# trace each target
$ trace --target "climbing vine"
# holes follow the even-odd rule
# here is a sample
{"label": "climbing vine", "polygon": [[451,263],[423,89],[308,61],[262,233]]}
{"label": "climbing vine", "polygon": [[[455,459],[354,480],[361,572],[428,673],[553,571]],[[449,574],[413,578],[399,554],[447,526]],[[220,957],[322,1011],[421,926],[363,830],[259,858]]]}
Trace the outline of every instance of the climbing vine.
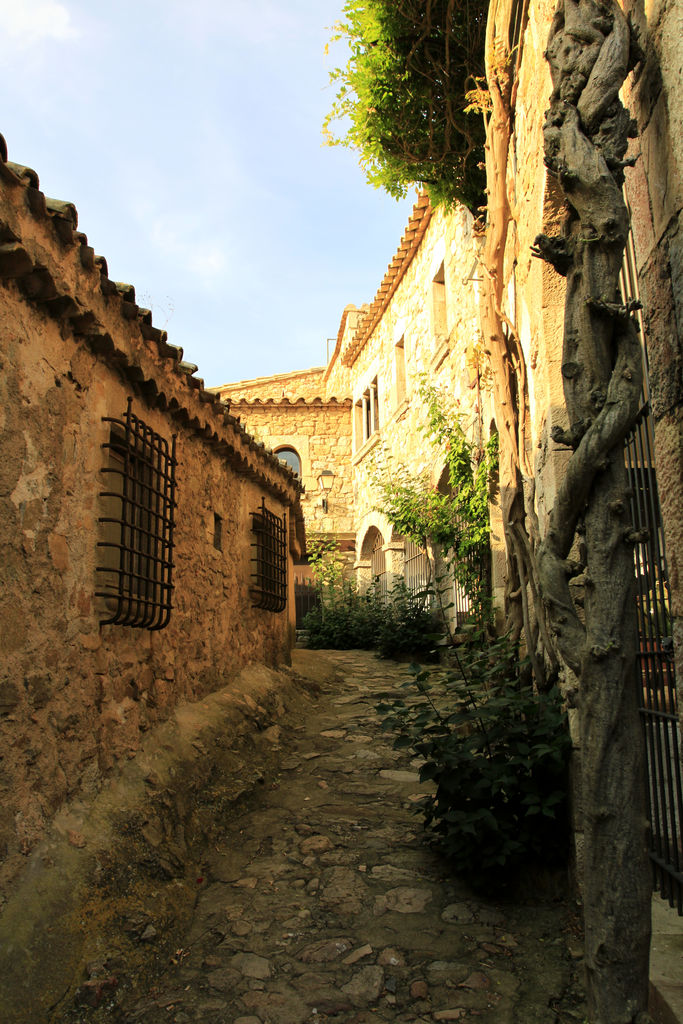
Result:
{"label": "climbing vine", "polygon": [[[540,599],[536,550],[539,534],[534,507],[534,480],[528,457],[529,408],[526,359],[515,326],[505,314],[506,279],[504,262],[515,220],[507,185],[515,99],[514,66],[519,45],[510,41],[507,20],[490,19],[487,29],[488,0],[467,3],[461,0],[348,0],[336,37],[347,39],[351,53],[347,64],[331,74],[340,91],[325,124],[328,141],[359,150],[368,181],[395,196],[404,195],[411,183],[427,188],[432,204],[450,206],[459,201],[477,217],[485,207],[485,231],[479,259],[481,347],[485,369],[490,379],[499,443],[499,498],[507,561],[503,609],[507,627],[515,642],[524,637],[537,688],[546,690],[557,676],[558,662],[544,604]],[[335,138],[329,131],[334,121],[343,128],[343,136]]]}
{"label": "climbing vine", "polygon": [[307,552],[308,560],[314,580],[321,594],[328,588],[334,589],[340,585],[343,579],[344,562],[340,555],[340,546],[337,539],[318,534],[314,534],[307,539]]}
{"label": "climbing vine", "polygon": [[490,530],[488,510],[490,482],[497,465],[497,439],[495,435],[480,447],[468,439],[462,418],[443,392],[422,377],[419,386],[419,395],[425,407],[426,423],[421,429],[432,448],[443,457],[448,474],[449,493],[442,493],[433,487],[425,474],[416,475],[385,448],[381,448],[373,463],[372,482],[379,495],[377,510],[382,512],[399,534],[412,540],[426,551],[428,544],[438,547],[451,563],[450,569],[479,609],[485,602],[485,581],[473,569],[470,556],[478,552],[487,541]]}

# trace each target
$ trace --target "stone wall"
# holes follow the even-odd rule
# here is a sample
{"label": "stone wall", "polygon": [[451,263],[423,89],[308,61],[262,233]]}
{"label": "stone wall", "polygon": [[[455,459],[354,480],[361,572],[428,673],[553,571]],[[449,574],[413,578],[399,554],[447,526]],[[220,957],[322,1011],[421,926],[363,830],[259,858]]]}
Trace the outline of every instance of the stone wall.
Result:
{"label": "stone wall", "polygon": [[[410,226],[373,304],[351,317],[345,310],[339,344],[327,372],[328,387],[336,391],[349,384],[352,390],[353,484],[358,569],[362,576],[368,577],[367,532],[378,529],[382,536],[390,579],[403,576],[404,539],[394,536],[386,519],[377,511],[379,496],[373,478],[381,465],[390,470],[400,464],[435,488],[444,468],[443,455],[434,450],[425,437],[426,408],[418,392],[422,378],[442,389],[447,400],[454,403],[471,440],[477,445],[488,438],[492,415],[487,381],[481,371],[480,335],[478,315],[477,244],[471,216],[464,209],[448,215],[430,210],[423,198],[418,201],[412,220],[415,244],[411,246]],[[363,402],[371,390],[377,395],[375,431],[363,430]]]}
{"label": "stone wall", "polygon": [[212,389],[224,402],[231,403],[245,400],[274,401],[286,400],[295,401],[302,399],[309,401],[320,398],[325,394],[324,367],[316,367],[310,369],[252,379],[224,385]]}
{"label": "stone wall", "polygon": [[[350,400],[312,398],[307,400],[302,397],[297,400],[286,398],[280,400],[248,401],[231,399],[231,410],[252,434],[264,442],[277,454],[280,448],[294,448],[301,461],[301,479],[304,489],[301,495],[301,505],[309,535],[324,534],[347,538],[353,536],[353,508],[352,493]],[[327,512],[323,507],[318,477],[322,470],[334,472],[334,480],[327,499]],[[270,379],[264,378],[264,392],[271,390]]]}
{"label": "stone wall", "polygon": [[[675,4],[638,2],[626,4],[640,30],[647,61],[625,83],[624,101],[636,118],[640,135],[633,145],[633,154],[641,154],[635,167],[627,170],[626,192],[631,210],[639,284],[644,304],[645,340],[648,352],[657,470],[669,567],[680,692],[682,665],[680,552],[683,544],[683,448],[682,436],[680,312],[677,307],[679,251],[683,253],[679,220],[683,203],[679,172],[683,143],[680,132],[671,132],[671,126],[682,123],[680,72],[682,54],[681,15]],[[551,0],[533,0],[528,9],[515,94],[514,129],[508,160],[508,188],[514,220],[506,254],[506,314],[519,330],[528,369],[531,431],[528,455],[534,470],[535,501],[539,530],[543,535],[568,456],[549,436],[553,425],[567,426],[561,373],[565,280],[530,253],[536,234],[559,235],[564,214],[562,197],[543,164],[543,117],[552,88],[544,52],[555,5]],[[502,37],[506,37],[512,3],[500,0],[493,7],[495,23]],[[581,798],[576,792],[573,806],[577,861],[581,865]],[[574,738],[580,748],[576,712],[569,711]],[[573,678],[567,669],[564,681],[571,690]]]}
{"label": "stone wall", "polygon": [[[0,886],[13,876],[66,800],[92,797],[111,774],[136,755],[143,735],[168,718],[178,703],[195,701],[227,685],[238,671],[250,662],[288,662],[294,609],[277,614],[253,607],[250,595],[252,548],[251,516],[264,498],[269,509],[289,520],[289,563],[305,547],[298,483],[288,469],[256,443],[200,380],[136,303],[133,288],[109,281],[105,264],[78,231],[74,206],[45,200],[34,172],[1,161],[0,166],[0,303],[1,336],[0,421],[4,456],[0,467],[0,517],[3,540],[0,577]],[[172,614],[165,630],[101,624],[108,608],[95,596],[104,526],[98,521],[107,511],[100,492],[111,488],[111,477],[103,473],[111,428],[105,417],[122,420],[130,396],[133,412],[166,441],[176,434],[177,480]]]}
{"label": "stone wall", "polygon": [[[644,337],[647,349],[657,475],[669,572],[678,684],[683,679],[683,595],[680,554],[683,548],[683,346],[681,340],[683,280],[682,182],[683,136],[675,128],[683,120],[683,96],[680,79],[683,56],[682,14],[677,4],[629,0],[624,5],[638,29],[645,58],[625,83],[623,99],[637,123],[638,137],[632,142],[631,155],[638,157],[634,168],[626,168],[626,192],[630,209],[638,284],[643,303]],[[535,473],[536,503],[542,533],[568,458],[549,438],[553,425],[566,426],[561,369],[565,281],[549,267],[530,254],[536,233],[557,234],[563,213],[561,196],[543,164],[543,119],[539,110],[539,95],[546,108],[552,87],[544,52],[555,5],[549,0],[536,0],[529,7],[516,92],[513,141],[508,164],[508,185],[515,221],[506,258],[507,314],[519,330],[529,370],[531,425],[530,452]],[[505,32],[510,4],[499,0],[495,18]]]}
{"label": "stone wall", "polygon": [[627,196],[631,208],[636,260],[648,348],[651,407],[655,425],[654,434],[659,492],[667,551],[679,695],[683,695],[683,501],[683,131],[683,93],[681,75],[683,64],[683,9],[671,0],[627,0],[625,6],[638,30],[645,59],[628,80],[624,99],[637,123],[638,137],[632,144],[636,165],[627,170]]}

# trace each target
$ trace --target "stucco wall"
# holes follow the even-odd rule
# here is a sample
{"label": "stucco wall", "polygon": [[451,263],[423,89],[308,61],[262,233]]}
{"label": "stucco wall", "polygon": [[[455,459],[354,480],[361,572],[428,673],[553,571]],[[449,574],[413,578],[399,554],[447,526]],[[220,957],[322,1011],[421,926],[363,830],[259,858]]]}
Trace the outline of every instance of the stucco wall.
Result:
{"label": "stucco wall", "polygon": [[[180,701],[194,701],[226,685],[245,664],[258,661],[273,665],[288,661],[291,630],[289,611],[276,614],[253,607],[249,592],[251,568],[251,515],[265,497],[268,508],[291,521],[288,549],[298,553],[304,542],[297,483],[289,471],[260,447],[182,365],[182,357],[135,304],[132,288],[115,286],[75,226],[75,210],[64,217],[50,213],[34,179],[0,164],[0,225],[5,241],[0,256],[0,426],[3,456],[0,466],[0,521],[3,527],[0,572],[0,885],[10,877],[45,831],[58,808],[70,797],[93,795],[112,772],[134,756],[144,734],[166,718]],[[101,471],[110,429],[102,417],[122,418],[131,395],[135,414],[166,439],[177,433],[177,496],[173,609],[168,627],[158,632],[103,624],[95,593],[103,491],[111,484]],[[214,546],[214,515],[223,521],[222,551]]]}

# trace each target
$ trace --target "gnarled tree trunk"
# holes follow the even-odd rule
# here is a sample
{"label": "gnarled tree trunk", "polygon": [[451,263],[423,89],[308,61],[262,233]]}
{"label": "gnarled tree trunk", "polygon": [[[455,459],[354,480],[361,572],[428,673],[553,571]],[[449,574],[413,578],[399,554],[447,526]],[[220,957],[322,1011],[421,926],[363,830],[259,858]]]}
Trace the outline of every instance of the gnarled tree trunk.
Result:
{"label": "gnarled tree trunk", "polygon": [[[544,131],[546,164],[564,189],[570,211],[562,238],[538,237],[535,251],[567,278],[562,372],[570,430],[554,430],[554,440],[574,450],[551,514],[548,533],[538,553],[542,591],[562,656],[578,677],[584,834],[583,879],[587,984],[590,1020],[595,1024],[625,1024],[646,1019],[651,889],[646,843],[643,747],[637,704],[633,533],[628,521],[628,488],[624,458],[624,438],[634,424],[639,407],[642,377],[640,345],[631,312],[620,303],[618,280],[628,228],[628,216],[622,194],[624,157],[632,124],[617,95],[634,58],[629,26],[615,0],[560,0],[550,33],[547,54],[554,86]],[[577,610],[577,584],[582,584],[584,615]],[[569,554],[576,545],[580,555],[572,561]]]}
{"label": "gnarled tree trunk", "polygon": [[506,40],[498,39],[495,19],[490,19],[487,43],[487,81],[489,104],[485,153],[488,198],[486,232],[481,262],[483,278],[480,302],[480,320],[485,350],[491,372],[494,406],[499,439],[499,469],[500,507],[506,546],[505,612],[507,627],[515,640],[523,634],[538,690],[547,690],[554,680],[558,666],[553,644],[547,628],[545,610],[540,601],[535,546],[532,475],[525,451],[529,411],[526,361],[521,343],[514,327],[503,314],[505,252],[512,216],[507,189],[507,167],[513,123],[512,79],[510,72],[512,57]]}

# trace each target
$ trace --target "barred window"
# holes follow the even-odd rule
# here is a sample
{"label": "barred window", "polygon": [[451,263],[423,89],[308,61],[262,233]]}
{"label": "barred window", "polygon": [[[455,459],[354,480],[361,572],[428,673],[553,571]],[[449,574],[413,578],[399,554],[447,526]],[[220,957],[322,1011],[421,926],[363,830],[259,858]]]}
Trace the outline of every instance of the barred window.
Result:
{"label": "barred window", "polygon": [[104,513],[100,518],[101,538],[98,543],[99,557],[96,569],[98,577],[96,594],[106,615],[100,620],[102,624],[117,624],[153,630],[163,629],[169,622],[172,605],[173,540],[175,499],[175,434],[169,449],[168,441],[156,433],[132,412],[130,397],[123,418],[104,417],[102,421],[110,425],[109,440],[101,446],[107,454],[107,462],[102,468],[107,487],[100,494]]}
{"label": "barred window", "polygon": [[252,582],[250,590],[252,601],[255,607],[274,612],[279,612],[285,609],[287,601],[287,542],[286,515],[280,517],[266,508],[263,498],[260,510],[252,513],[252,530],[254,537],[252,544]]}

